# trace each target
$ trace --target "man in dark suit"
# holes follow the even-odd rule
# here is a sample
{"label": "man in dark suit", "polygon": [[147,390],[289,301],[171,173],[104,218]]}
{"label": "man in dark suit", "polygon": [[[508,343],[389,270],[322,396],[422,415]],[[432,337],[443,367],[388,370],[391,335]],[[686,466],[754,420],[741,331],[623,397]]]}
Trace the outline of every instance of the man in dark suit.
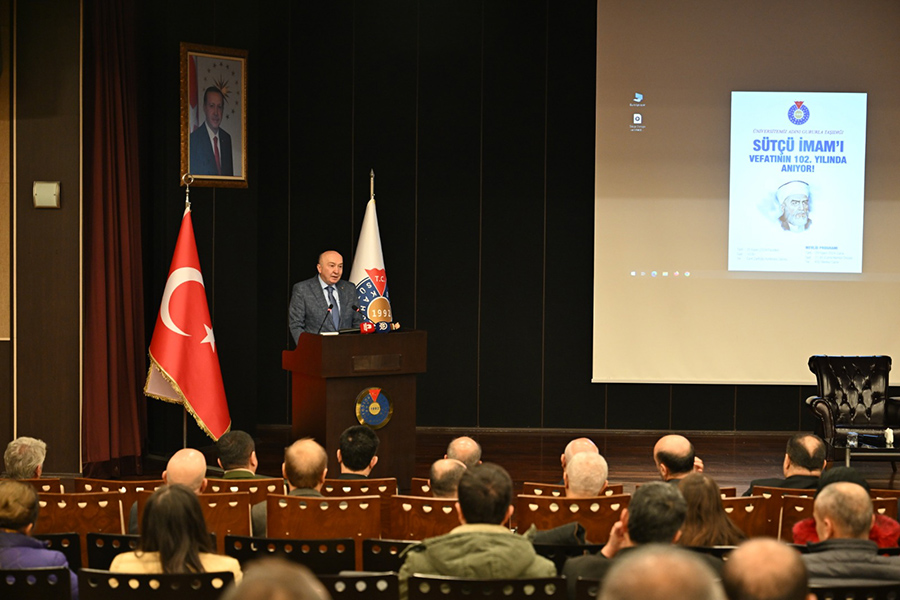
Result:
{"label": "man in dark suit", "polygon": [[695,455],[694,447],[688,439],[683,436],[674,434],[663,436],[655,445],[653,455],[656,466],[662,480],[677,485],[681,479],[694,472],[703,472],[703,461]]}
{"label": "man in dark suit", "polygon": [[231,136],[220,127],[224,110],[224,96],[217,87],[209,87],[204,91],[203,107],[205,115],[205,122],[190,135],[190,161],[189,168],[191,173],[197,175],[212,175],[233,176],[233,165]]}
{"label": "man in dark suit", "polygon": [[320,255],[317,265],[318,275],[310,279],[299,282],[293,286],[289,310],[289,326],[295,344],[302,332],[314,333],[333,332],[346,329],[356,329],[364,320],[362,313],[357,310],[359,301],[355,287],[350,282],[341,280],[343,269],[343,258],[337,251],[326,251]]}
{"label": "man in dark suit", "polygon": [[748,496],[752,493],[754,486],[774,487],[796,489],[816,489],[818,482],[826,463],[826,449],[824,443],[817,435],[802,433],[793,435],[787,443],[783,466],[783,478],[771,478],[752,480],[748,489],[743,495]]}

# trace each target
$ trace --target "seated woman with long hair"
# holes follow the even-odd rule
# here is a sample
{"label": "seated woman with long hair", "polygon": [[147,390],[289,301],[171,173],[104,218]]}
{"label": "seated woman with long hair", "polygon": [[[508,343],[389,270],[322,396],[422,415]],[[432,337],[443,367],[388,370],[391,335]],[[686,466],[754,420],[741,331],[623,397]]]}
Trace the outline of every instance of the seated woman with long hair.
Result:
{"label": "seated woman with long hair", "polygon": [[701,473],[693,473],[682,479],[678,484],[687,504],[687,514],[678,543],[683,546],[734,546],[745,540],[746,536],[730,519],[722,506],[719,487],[711,477]]}
{"label": "seated woman with long hair", "polygon": [[[47,548],[47,543],[30,536],[38,517],[39,511],[38,495],[32,486],[18,481],[2,481],[0,485],[0,569],[28,569],[44,567],[69,567],[67,560],[62,553]],[[78,598],[77,576],[70,571],[71,596],[74,600]]]}
{"label": "seated woman with long hair", "polygon": [[170,484],[160,488],[153,493],[145,505],[141,523],[141,536],[138,550],[121,554],[115,557],[110,566],[110,571],[124,573],[187,573],[232,571],[237,582],[242,576],[240,565],[236,559],[215,554],[215,548],[209,535],[199,501],[193,492],[184,485]]}

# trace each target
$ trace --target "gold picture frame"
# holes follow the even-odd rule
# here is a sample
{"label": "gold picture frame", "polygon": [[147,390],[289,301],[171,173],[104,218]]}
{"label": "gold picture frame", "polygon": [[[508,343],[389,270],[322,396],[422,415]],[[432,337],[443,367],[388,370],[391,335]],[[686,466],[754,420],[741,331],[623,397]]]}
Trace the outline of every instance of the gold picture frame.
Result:
{"label": "gold picture frame", "polygon": [[191,185],[202,187],[223,187],[248,188],[247,165],[248,51],[201,45],[182,42],[180,48],[181,128],[181,174],[191,174]]}

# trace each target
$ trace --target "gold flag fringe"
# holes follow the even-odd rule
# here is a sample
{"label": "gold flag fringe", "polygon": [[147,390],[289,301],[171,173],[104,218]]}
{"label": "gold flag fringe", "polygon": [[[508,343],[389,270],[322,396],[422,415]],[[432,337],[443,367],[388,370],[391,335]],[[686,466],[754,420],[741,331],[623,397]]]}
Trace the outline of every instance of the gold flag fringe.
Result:
{"label": "gold flag fringe", "polygon": [[[144,391],[145,396],[151,397],[159,400],[174,404],[181,404],[184,408],[195,420],[200,429],[214,441],[218,441],[218,439],[209,429],[201,418],[194,409],[175,380],[162,368],[150,352],[148,352],[151,364],[148,370],[147,378],[145,382]],[[177,394],[177,398],[168,397],[155,394],[148,392],[151,377],[154,367],[171,386],[173,391]],[[231,423],[230,421],[224,433],[231,431]]]}

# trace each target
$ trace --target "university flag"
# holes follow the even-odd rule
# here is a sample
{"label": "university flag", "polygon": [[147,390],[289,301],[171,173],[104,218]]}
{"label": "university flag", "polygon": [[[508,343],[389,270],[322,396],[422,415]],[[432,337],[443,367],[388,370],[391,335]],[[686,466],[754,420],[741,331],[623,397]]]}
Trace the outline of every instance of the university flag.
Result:
{"label": "university flag", "polygon": [[392,314],[379,230],[374,197],[368,201],[349,279],[356,287],[361,311],[371,322],[392,322]]}
{"label": "university flag", "polygon": [[199,427],[215,441],[230,429],[231,423],[216,347],[194,235],[189,205],[185,210],[159,312],[149,349],[150,365],[144,391],[145,395],[164,401],[181,404],[195,419]]}

